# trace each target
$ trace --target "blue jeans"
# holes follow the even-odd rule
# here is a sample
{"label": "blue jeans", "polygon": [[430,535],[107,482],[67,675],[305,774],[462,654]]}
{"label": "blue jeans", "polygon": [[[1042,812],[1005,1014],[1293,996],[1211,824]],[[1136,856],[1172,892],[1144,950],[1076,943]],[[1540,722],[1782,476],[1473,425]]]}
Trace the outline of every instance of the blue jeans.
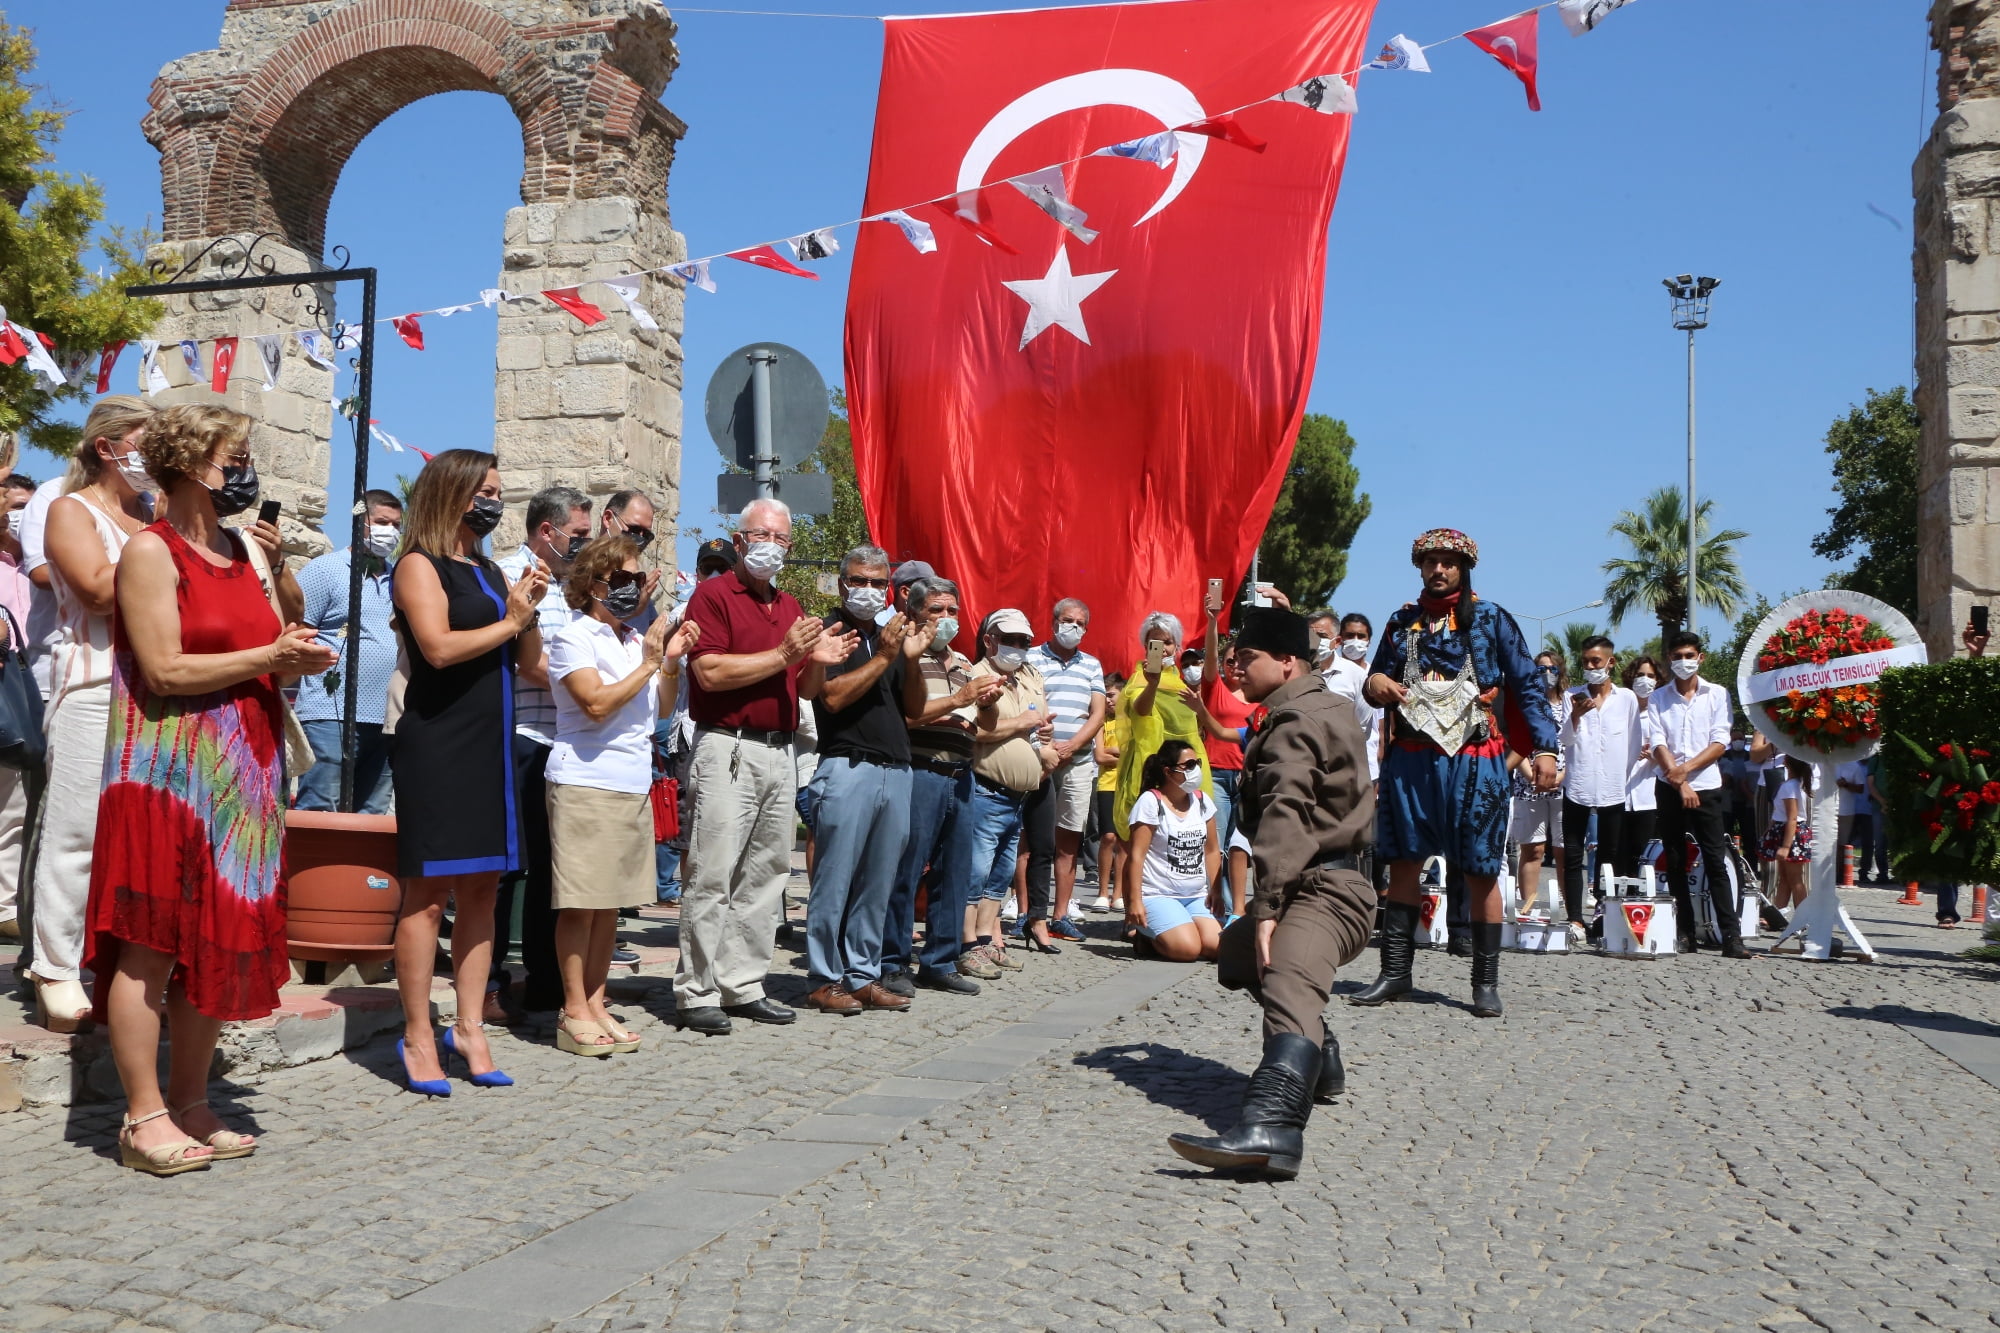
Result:
{"label": "blue jeans", "polygon": [[998,902],[1005,899],[1012,886],[1022,822],[1022,804],[1026,794],[995,788],[975,780],[971,798],[973,832],[968,879],[971,896]]}
{"label": "blue jeans", "polygon": [[1214,804],[1217,810],[1215,825],[1220,845],[1226,861],[1231,836],[1235,829],[1235,810],[1238,784],[1241,777],[1241,770],[1211,768],[1210,772]]}
{"label": "blue jeans", "polygon": [[808,969],[815,985],[837,982],[854,991],[880,978],[888,902],[902,863],[910,829],[912,797],[911,770],[838,757],[822,759],[812,780],[815,854],[807,916]]}
{"label": "blue jeans", "polygon": [[[301,776],[294,805],[300,810],[333,811],[338,808],[341,762],[341,721],[334,719],[303,721],[302,726],[317,761]],[[393,787],[388,766],[388,748],[381,723],[357,723],[356,730],[357,749],[354,771],[354,792],[358,813],[386,814],[389,810]]]}
{"label": "blue jeans", "polygon": [[919,959],[927,974],[953,974],[961,951],[964,916],[973,896],[968,875],[972,849],[971,778],[969,770],[956,778],[918,768],[912,772],[910,839],[889,901],[883,957],[884,974],[910,972],[913,951],[915,896],[920,883],[927,888],[926,939]]}

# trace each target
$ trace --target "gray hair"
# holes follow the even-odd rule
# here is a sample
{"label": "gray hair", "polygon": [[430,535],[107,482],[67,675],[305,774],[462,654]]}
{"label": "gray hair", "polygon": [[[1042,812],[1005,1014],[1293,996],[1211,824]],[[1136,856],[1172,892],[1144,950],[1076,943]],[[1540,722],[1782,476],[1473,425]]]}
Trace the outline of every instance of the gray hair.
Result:
{"label": "gray hair", "polygon": [[1184,642],[1185,636],[1182,623],[1175,615],[1162,611],[1155,611],[1147,615],[1142,622],[1139,631],[1140,646],[1144,649],[1149,635],[1156,631],[1162,631],[1170,636],[1173,648],[1178,651]]}
{"label": "gray hair", "polygon": [[962,596],[955,581],[941,577],[913,580],[906,588],[906,614],[912,617],[924,614],[932,597],[948,594],[956,598]]}
{"label": "gray hair", "polygon": [[846,575],[853,566],[880,566],[886,569],[889,565],[889,559],[886,551],[877,546],[863,544],[852,548],[842,557],[839,568],[840,574]]}
{"label": "gray hair", "polygon": [[554,485],[537,492],[529,500],[526,511],[526,531],[532,536],[544,522],[560,527],[579,509],[589,511],[590,501],[579,489],[564,485]]}
{"label": "gray hair", "polygon": [[1067,610],[1074,609],[1081,612],[1087,622],[1091,616],[1090,607],[1080,599],[1072,597],[1064,597],[1056,602],[1052,610],[1052,622],[1059,620]]}
{"label": "gray hair", "polygon": [[737,523],[738,527],[749,526],[753,521],[753,515],[761,511],[769,513],[775,517],[781,518],[789,525],[792,520],[792,514],[788,506],[778,499],[770,497],[759,497],[746,505],[738,516]]}

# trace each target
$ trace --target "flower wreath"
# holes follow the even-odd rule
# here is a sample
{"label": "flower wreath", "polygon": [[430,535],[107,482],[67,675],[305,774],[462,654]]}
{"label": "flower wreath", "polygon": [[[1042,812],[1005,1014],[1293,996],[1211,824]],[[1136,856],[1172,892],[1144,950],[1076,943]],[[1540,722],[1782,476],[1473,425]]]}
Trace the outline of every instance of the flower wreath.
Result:
{"label": "flower wreath", "polygon": [[[1806,693],[1795,690],[1760,705],[1773,727],[1790,740],[1823,752],[1831,752],[1879,737],[1878,691],[1872,682]],[[1800,664],[1824,665],[1831,659],[1894,648],[1894,639],[1867,617],[1836,608],[1827,611],[1809,610],[1771,634],[1760,649],[1755,663],[1760,673]]]}

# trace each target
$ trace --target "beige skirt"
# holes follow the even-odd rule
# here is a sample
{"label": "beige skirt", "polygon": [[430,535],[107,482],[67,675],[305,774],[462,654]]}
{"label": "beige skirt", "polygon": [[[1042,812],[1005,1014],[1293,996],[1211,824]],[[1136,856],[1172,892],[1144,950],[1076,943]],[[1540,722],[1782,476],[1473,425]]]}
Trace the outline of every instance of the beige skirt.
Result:
{"label": "beige skirt", "polygon": [[555,909],[611,909],[642,906],[655,900],[656,869],[650,796],[550,782],[546,788],[552,863],[551,905]]}

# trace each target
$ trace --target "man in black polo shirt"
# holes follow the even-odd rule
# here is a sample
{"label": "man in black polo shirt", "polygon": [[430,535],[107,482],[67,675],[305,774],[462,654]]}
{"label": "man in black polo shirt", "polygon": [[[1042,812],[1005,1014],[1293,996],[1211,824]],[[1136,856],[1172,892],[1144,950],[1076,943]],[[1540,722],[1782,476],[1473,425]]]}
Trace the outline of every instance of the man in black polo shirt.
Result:
{"label": "man in black polo shirt", "polygon": [[911,795],[910,744],[902,708],[906,658],[915,658],[928,643],[929,633],[912,635],[900,613],[876,624],[887,606],[891,570],[884,550],[861,545],[842,558],[839,585],[843,609],[826,624],[859,637],[846,661],[826,668],[826,686],[815,701],[819,762],[813,778],[814,858],[807,918],[808,965],[813,987],[807,1002],[826,1013],[855,1014],[867,1008],[906,1010],[911,1002],[880,985],[886,911],[909,835]]}

